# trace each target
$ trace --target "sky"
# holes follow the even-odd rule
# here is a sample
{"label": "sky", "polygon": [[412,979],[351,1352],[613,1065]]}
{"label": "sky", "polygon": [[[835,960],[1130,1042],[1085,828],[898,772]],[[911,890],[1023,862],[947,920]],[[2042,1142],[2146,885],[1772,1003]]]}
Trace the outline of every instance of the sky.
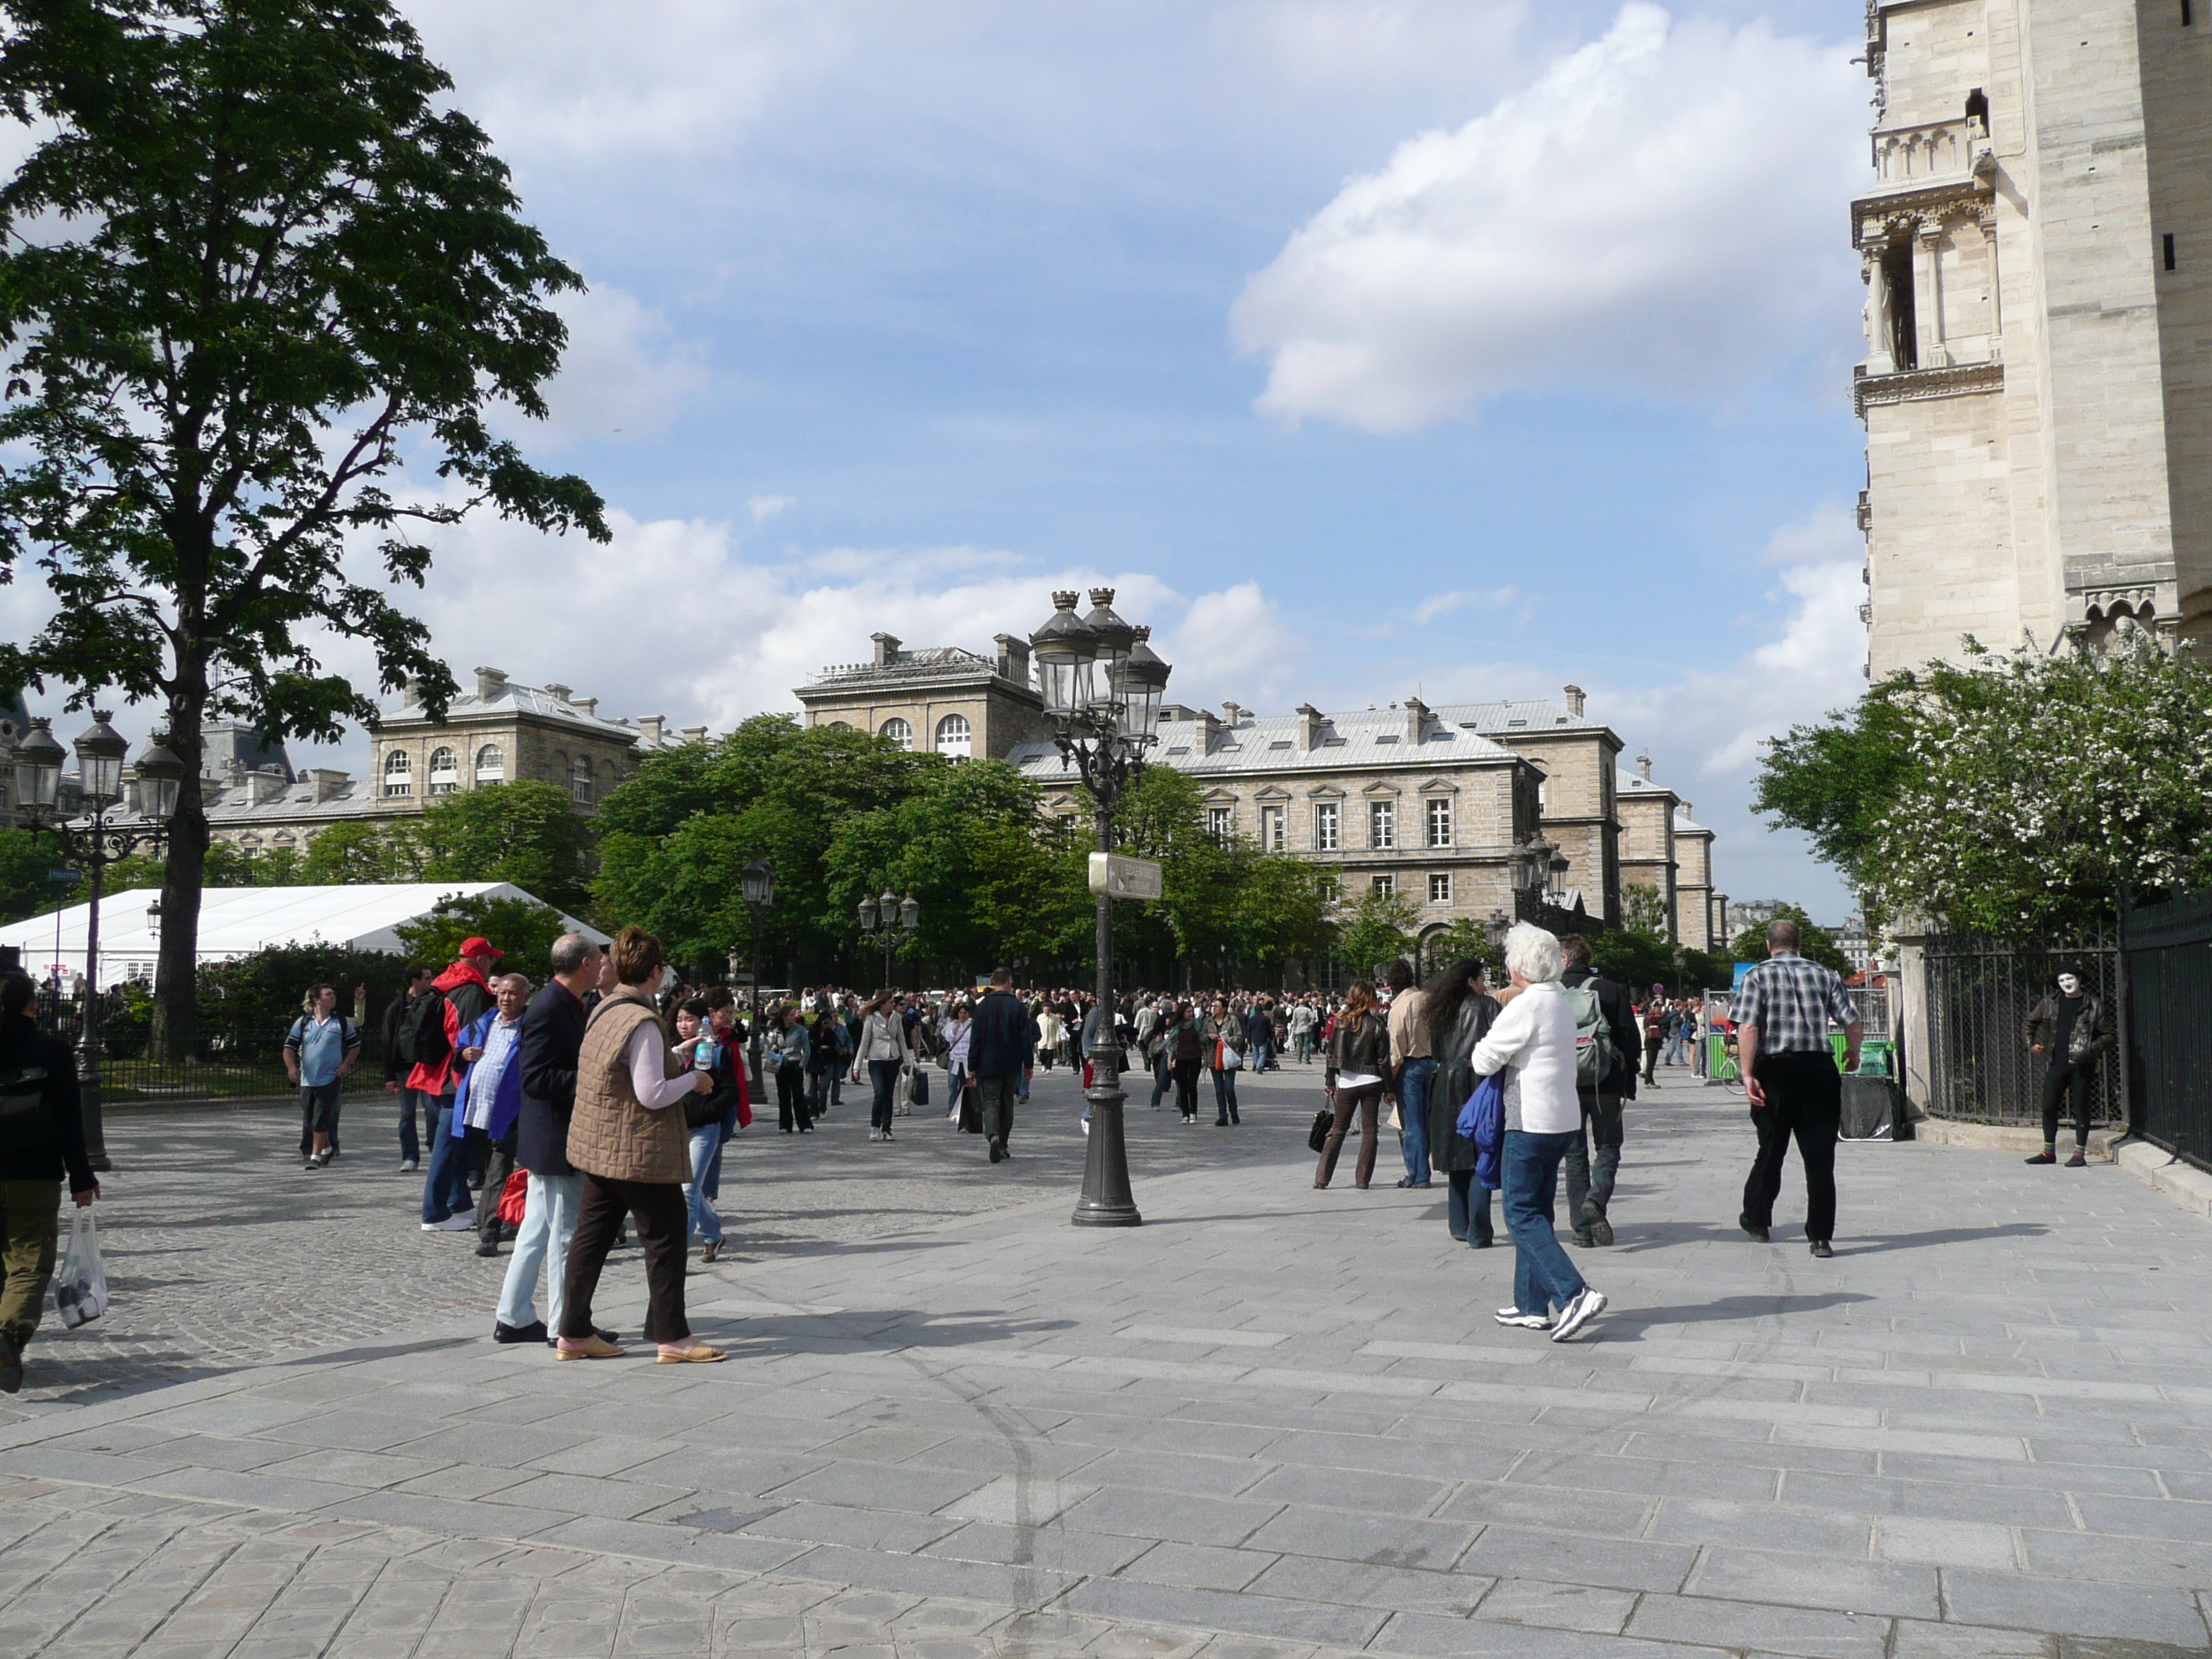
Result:
{"label": "sky", "polygon": [[[403,0],[508,164],[530,217],[590,286],[562,304],[572,340],[549,421],[505,420],[540,465],[583,473],[607,499],[617,533],[608,549],[477,520],[444,535],[431,589],[405,596],[464,681],[477,664],[599,697],[603,712],[714,726],[797,704],[790,689],[823,665],[866,659],[871,633],[974,647],[1042,623],[1054,587],[1108,581],[1175,665],[1171,697],[1261,710],[1554,695],[1567,682],[1717,830],[1719,884],[1841,918],[1850,901],[1832,874],[1748,811],[1760,738],[1845,703],[1862,689],[1861,544],[1849,515],[1864,468],[1847,395],[1863,300],[1844,209],[1864,179],[1869,93],[1856,0],[1718,0],[1693,9],[1558,0]],[[0,620],[25,628],[41,604],[33,582],[0,595]]]}

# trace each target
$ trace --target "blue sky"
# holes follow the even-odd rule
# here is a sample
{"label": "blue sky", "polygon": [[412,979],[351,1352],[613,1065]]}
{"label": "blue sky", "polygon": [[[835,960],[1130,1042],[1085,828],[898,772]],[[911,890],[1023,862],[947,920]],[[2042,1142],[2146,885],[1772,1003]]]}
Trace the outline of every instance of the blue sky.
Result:
{"label": "blue sky", "polygon": [[586,474],[621,516],[611,552],[477,524],[453,534],[424,610],[450,659],[599,695],[605,710],[721,724],[789,698],[805,672],[866,654],[871,631],[970,647],[1042,620],[1060,581],[1113,578],[1176,662],[1175,695],[1261,708],[1549,694],[1572,680],[1720,832],[1723,886],[1844,913],[1841,887],[1746,808],[1757,737],[1845,701],[1859,687],[1858,545],[1847,521],[1863,460],[1846,396],[1861,295],[1845,219],[1869,119],[1855,0],[1677,9],[1553,0],[1204,0],[933,4],[922,0],[439,0],[407,8],[514,170],[528,214],[589,282],[550,426],[520,425],[539,458]]}

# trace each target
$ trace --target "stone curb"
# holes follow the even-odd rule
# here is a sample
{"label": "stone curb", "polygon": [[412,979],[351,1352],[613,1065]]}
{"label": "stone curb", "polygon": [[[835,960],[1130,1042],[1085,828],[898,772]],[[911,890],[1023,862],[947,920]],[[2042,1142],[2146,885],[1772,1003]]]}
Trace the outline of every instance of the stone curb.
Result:
{"label": "stone curb", "polygon": [[[2033,1154],[2040,1151],[2043,1144],[2039,1130],[2034,1127],[1960,1122],[1929,1117],[1914,1122],[1914,1139],[1923,1143],[1955,1146],[1980,1150],[2006,1151]],[[2112,1161],[2114,1146],[2122,1139],[2120,1133],[2102,1129],[2091,1130],[2087,1153],[2093,1160]],[[2062,1140],[2070,1142],[2070,1126],[2062,1126]]]}
{"label": "stone curb", "polygon": [[[2111,1161],[2183,1210],[2212,1221],[2212,1174],[2184,1163],[2146,1140],[2126,1139],[2117,1131],[2092,1130],[2087,1153],[2093,1161]],[[1922,1144],[2030,1153],[2041,1150],[2041,1137],[2034,1128],[1954,1122],[1927,1118],[1915,1125],[1916,1139]]]}
{"label": "stone curb", "polygon": [[2180,1161],[2148,1142],[2137,1139],[2119,1146],[2115,1156],[2118,1165],[2183,1209],[2212,1220],[2212,1175]]}

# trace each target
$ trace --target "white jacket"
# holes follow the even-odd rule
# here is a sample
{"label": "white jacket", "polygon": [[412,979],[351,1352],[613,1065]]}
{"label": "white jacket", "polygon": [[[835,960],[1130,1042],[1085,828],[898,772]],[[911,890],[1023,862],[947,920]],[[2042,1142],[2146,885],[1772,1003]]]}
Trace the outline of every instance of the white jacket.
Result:
{"label": "white jacket", "polygon": [[1580,1128],[1581,1113],[1577,1088],[1576,1018],[1561,986],[1554,981],[1533,984],[1507,1004],[1473,1052],[1473,1066],[1480,1075],[1492,1075],[1510,1066],[1504,1083],[1505,1128],[1534,1133],[1565,1133]]}

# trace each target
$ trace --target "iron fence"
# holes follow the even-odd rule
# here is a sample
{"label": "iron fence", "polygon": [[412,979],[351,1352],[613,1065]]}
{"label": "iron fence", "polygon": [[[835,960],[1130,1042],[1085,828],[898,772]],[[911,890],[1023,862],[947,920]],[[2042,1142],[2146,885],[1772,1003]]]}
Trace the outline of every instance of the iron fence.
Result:
{"label": "iron fence", "polygon": [[[151,1043],[150,1000],[141,988],[125,985],[101,994],[99,1062],[104,1102],[189,1102],[281,1096],[294,1090],[284,1067],[283,1046],[294,1016],[203,1008],[195,1033],[183,1058],[157,1057]],[[86,993],[58,993],[50,985],[42,989],[33,1008],[40,1028],[76,1048],[82,1041]],[[357,1020],[364,1048],[355,1076],[381,1079],[381,1034],[373,1020]]]}
{"label": "iron fence", "polygon": [[[2089,992],[2111,1009],[2119,1007],[2120,975],[2118,939],[2108,932],[2069,944],[2008,945],[1972,936],[1937,936],[1926,945],[1928,1000],[1927,1109],[1931,1116],[1996,1124],[2041,1125],[2041,1088],[2050,1059],[2031,1052],[2022,1032],[2027,1015],[2051,989],[2062,966],[2077,970]],[[2091,1093],[2092,1121],[2110,1126],[2125,1121],[2118,1052],[2103,1056]]]}
{"label": "iron fence", "polygon": [[2125,981],[2122,1012],[2130,1121],[2136,1133],[2191,1164],[2212,1170],[2212,894],[2176,899],[2141,909],[2123,907],[2120,939]]}

